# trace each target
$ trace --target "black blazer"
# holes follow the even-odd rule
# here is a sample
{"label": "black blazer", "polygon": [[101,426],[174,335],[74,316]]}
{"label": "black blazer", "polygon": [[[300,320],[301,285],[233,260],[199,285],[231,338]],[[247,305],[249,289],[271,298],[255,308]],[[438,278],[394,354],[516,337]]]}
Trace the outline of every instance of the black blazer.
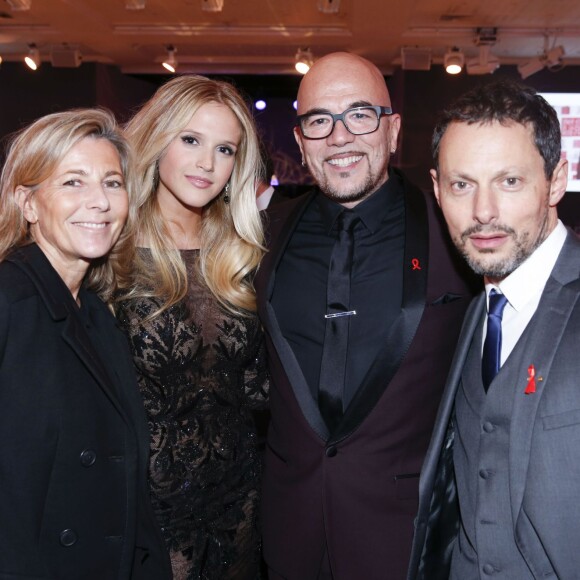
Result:
{"label": "black blazer", "polygon": [[313,194],[267,208],[268,251],[255,279],[259,312],[265,328],[272,382],[270,393],[271,420],[266,447],[262,507],[264,554],[268,567],[290,580],[315,580],[325,548],[331,557],[335,579],[398,580],[406,576],[418,496],[419,473],[463,317],[475,289],[468,284],[473,281],[451,243],[432,195],[426,196],[402,177],[405,199],[405,248],[402,266],[404,294],[400,312],[367,375],[335,431],[329,434],[297,361],[278,324],[276,313],[270,301],[275,283],[277,269],[289,241]]}
{"label": "black blazer", "polygon": [[115,319],[96,295],[83,289],[79,295],[83,308],[80,312],[67,287],[36,244],[16,250],[0,266],[0,580],[16,579],[99,580],[138,578],[171,579],[169,560],[148,501],[146,479],[149,444],[147,425],[125,337],[116,326]]}

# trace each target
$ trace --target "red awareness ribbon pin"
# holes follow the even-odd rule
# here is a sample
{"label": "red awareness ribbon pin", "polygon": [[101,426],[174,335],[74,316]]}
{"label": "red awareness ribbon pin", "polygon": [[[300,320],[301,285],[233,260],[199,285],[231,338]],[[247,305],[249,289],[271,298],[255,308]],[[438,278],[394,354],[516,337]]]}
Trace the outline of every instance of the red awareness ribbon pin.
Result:
{"label": "red awareness ribbon pin", "polygon": [[528,379],[527,386],[524,392],[526,395],[536,393],[535,367],[532,363],[528,368]]}

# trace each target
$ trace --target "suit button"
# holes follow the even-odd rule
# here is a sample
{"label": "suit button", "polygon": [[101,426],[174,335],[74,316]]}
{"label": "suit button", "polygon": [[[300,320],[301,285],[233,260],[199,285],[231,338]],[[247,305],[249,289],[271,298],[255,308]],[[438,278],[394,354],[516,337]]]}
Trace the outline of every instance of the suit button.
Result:
{"label": "suit button", "polygon": [[489,471],[484,469],[480,469],[479,471],[479,475],[481,478],[485,480],[489,478],[491,474],[490,473]]}
{"label": "suit button", "polygon": [[487,434],[492,433],[495,429],[494,425],[490,422],[485,422],[483,425],[483,429]]}
{"label": "suit button", "polygon": [[60,542],[62,546],[67,547],[71,547],[77,542],[78,538],[77,534],[74,530],[70,529],[64,529],[60,534]]}
{"label": "suit button", "polygon": [[81,464],[85,467],[89,467],[93,465],[96,461],[97,455],[95,451],[91,449],[85,449],[80,455],[80,460]]}
{"label": "suit button", "polygon": [[337,455],[337,450],[336,446],[332,445],[328,447],[325,452],[327,457],[331,458]]}
{"label": "suit button", "polygon": [[489,564],[485,564],[482,569],[485,575],[491,575],[495,573],[495,569],[493,565]]}

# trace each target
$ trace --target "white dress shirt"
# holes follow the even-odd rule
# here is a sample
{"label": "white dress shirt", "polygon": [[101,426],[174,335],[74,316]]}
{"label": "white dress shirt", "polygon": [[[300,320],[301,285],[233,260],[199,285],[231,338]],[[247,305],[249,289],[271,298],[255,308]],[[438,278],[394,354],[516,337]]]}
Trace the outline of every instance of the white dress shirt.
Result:
{"label": "white dress shirt", "polygon": [[[485,285],[487,304],[489,309],[489,294],[492,289],[505,295],[507,302],[503,312],[502,329],[501,366],[505,362],[537,309],[544,288],[564,244],[567,234],[565,227],[559,219],[557,225],[546,239],[518,268],[497,285],[489,283]],[[484,323],[484,340],[488,323]]]}

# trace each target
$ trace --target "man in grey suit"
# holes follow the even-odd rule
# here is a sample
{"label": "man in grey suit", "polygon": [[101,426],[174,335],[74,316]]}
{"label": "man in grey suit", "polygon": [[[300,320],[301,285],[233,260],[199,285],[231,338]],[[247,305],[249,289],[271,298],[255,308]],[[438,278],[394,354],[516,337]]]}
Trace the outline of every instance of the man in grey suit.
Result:
{"label": "man in grey suit", "polygon": [[442,114],[433,139],[435,194],[445,216],[454,243],[475,272],[484,276],[485,290],[468,309],[421,476],[419,508],[408,579],[489,579],[515,580],[558,578],[568,580],[580,577],[580,304],[580,241],[559,222],[556,207],[566,190],[567,161],[560,158],[560,129],[555,111],[531,88],[506,80],[485,85],[464,95]]}

